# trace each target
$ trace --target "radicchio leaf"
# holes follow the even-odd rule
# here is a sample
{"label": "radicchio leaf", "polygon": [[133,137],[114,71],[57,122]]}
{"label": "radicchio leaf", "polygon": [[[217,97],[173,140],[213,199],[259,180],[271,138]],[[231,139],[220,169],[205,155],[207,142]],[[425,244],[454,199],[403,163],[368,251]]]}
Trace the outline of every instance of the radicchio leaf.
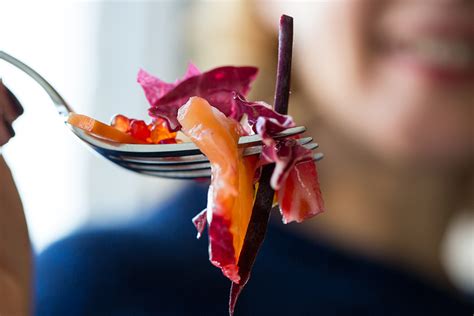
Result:
{"label": "radicchio leaf", "polygon": [[233,96],[232,112],[230,117],[238,121],[240,121],[243,115],[246,113],[248,122],[251,125],[254,132],[262,136],[264,141],[274,134],[295,126],[293,119],[288,115],[281,114],[273,110],[271,106],[263,101],[253,102],[248,101],[241,95],[235,92]]}
{"label": "radicchio leaf", "polygon": [[261,157],[261,166],[270,163],[275,163],[275,168],[271,180],[271,185],[274,190],[278,190],[296,164],[302,161],[312,159],[312,152],[299,144],[293,139],[286,139],[279,141],[274,140],[272,135],[295,126],[294,122],[291,116],[281,114],[274,111],[271,106],[263,102],[252,102],[248,101],[241,95],[234,93],[234,100],[231,117],[239,121],[245,113],[247,116],[247,121],[253,131],[261,136],[262,140],[265,145]]}
{"label": "radicchio leaf", "polygon": [[171,90],[182,82],[187,79],[201,74],[198,68],[193,64],[189,63],[186,71],[183,77],[177,80],[173,83],[169,83],[165,82],[142,69],[139,70],[137,77],[137,81],[142,87],[145,93],[146,98],[150,104],[154,104],[162,97]]}
{"label": "radicchio leaf", "polygon": [[275,163],[275,168],[271,180],[271,185],[274,190],[279,190],[282,184],[286,179],[297,163],[307,160],[312,160],[312,151],[300,145],[296,140],[291,138],[277,141],[271,138],[266,139],[267,146],[264,146],[261,157],[263,164],[270,163]]}
{"label": "radicchio leaf", "polygon": [[286,179],[282,182],[280,190],[277,193],[279,207],[285,224],[295,221],[299,223],[316,215],[324,211],[324,206],[318,180],[318,174],[316,165],[311,159],[298,163],[291,169]]}
{"label": "radicchio leaf", "polygon": [[164,82],[158,79],[141,70],[138,75],[138,81],[142,86],[151,105],[149,112],[150,116],[163,118],[167,121],[170,131],[179,131],[180,125],[177,119],[177,112],[180,107],[187,102],[190,97],[197,96],[204,98],[213,106],[217,108],[228,117],[231,113],[234,92],[245,95],[250,91],[250,85],[256,77],[258,69],[254,67],[238,67],[228,66],[216,68],[200,74],[194,66],[190,65],[185,77],[172,84]]}

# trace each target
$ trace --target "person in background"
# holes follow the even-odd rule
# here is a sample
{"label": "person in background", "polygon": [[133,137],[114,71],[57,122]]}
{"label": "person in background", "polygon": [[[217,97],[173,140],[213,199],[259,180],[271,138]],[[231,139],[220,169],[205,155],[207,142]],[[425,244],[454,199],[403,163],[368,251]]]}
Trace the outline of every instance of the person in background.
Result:
{"label": "person in background", "polygon": [[402,267],[441,287],[450,287],[442,261],[441,250],[445,232],[452,218],[459,212],[473,207],[474,153],[474,2],[459,0],[410,1],[396,0],[362,0],[311,3],[256,1],[258,22],[263,20],[267,28],[273,28],[281,12],[288,12],[295,17],[296,34],[294,62],[299,86],[297,92],[305,95],[298,105],[300,113],[295,113],[296,122],[304,122],[311,134],[320,144],[326,158],[321,164],[321,182],[329,212],[303,225],[302,232],[306,236],[326,239],[332,244],[383,262]]}
{"label": "person in background", "polygon": [[[448,0],[418,1],[396,0],[374,0],[319,2],[271,2],[263,1],[234,1],[230,6],[208,5],[194,12],[197,24],[193,32],[206,25],[206,38],[193,37],[199,42],[199,52],[213,58],[212,62],[222,64],[243,62],[262,66],[264,82],[256,85],[263,96],[272,80],[267,63],[275,52],[266,45],[265,29],[275,31],[277,18],[283,11],[295,17],[296,30],[294,62],[295,81],[290,109],[295,109],[296,122],[307,126],[310,134],[318,140],[326,157],[319,167],[327,212],[301,225],[272,224],[250,280],[237,305],[236,315],[470,315],[474,310],[474,302],[451,284],[441,260],[441,246],[447,226],[458,210],[472,208],[474,95],[474,5],[472,1]],[[194,241],[195,232],[189,219],[206,205],[206,186],[193,185],[159,208],[154,216],[121,227],[84,230],[53,245],[39,256],[36,263],[36,315],[222,315],[226,313],[229,282],[207,262],[206,240]],[[215,22],[229,40],[239,39],[239,44],[215,40],[208,26]],[[6,259],[24,263],[28,257],[7,252]],[[219,60],[219,47],[226,50],[227,60]],[[24,283],[29,276],[24,269],[20,274]],[[9,214],[0,212],[1,224]],[[235,33],[230,33],[226,26],[230,24]]]}

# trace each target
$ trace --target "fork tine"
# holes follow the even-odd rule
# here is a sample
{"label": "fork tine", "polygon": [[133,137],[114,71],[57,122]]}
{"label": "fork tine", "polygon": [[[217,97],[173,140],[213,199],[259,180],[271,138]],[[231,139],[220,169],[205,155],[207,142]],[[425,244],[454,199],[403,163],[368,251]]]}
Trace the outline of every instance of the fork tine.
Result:
{"label": "fork tine", "polygon": [[[138,173],[157,177],[179,179],[188,179],[209,178],[211,174],[210,164],[208,160],[193,143],[170,144],[164,145],[149,145],[119,144],[98,138],[80,129],[68,124],[72,131],[82,140],[100,154],[122,167]],[[239,140],[239,147],[244,148],[244,155],[247,156],[261,153],[262,147],[261,139],[259,135],[243,136]],[[288,129],[277,135],[276,138],[282,138],[297,135],[305,131],[305,127],[301,126]],[[312,137],[305,137],[296,140],[302,145],[311,150],[318,148],[318,144],[312,142]],[[321,159],[323,155],[315,155],[313,158],[317,160]]]}
{"label": "fork tine", "polygon": [[189,164],[174,165],[164,164],[166,165],[146,164],[142,164],[132,163],[124,161],[112,161],[119,165],[126,168],[133,168],[134,170],[153,171],[167,172],[184,171],[199,170],[203,170],[210,169],[211,165],[209,161],[205,162]]}
{"label": "fork tine", "polygon": [[[133,171],[143,174],[152,176],[173,179],[205,179],[211,177],[211,169],[199,170],[193,170],[173,172],[151,171],[143,170],[139,169],[127,168]],[[318,153],[313,156],[313,160],[318,161],[323,158],[323,154]]]}
{"label": "fork tine", "polygon": [[[274,135],[273,138],[276,139],[280,139],[301,134],[305,132],[306,130],[307,129],[303,126],[299,126],[291,128],[290,128],[283,131]],[[260,136],[256,134],[257,135],[246,136],[240,137],[239,142],[239,147],[246,147],[253,146],[261,144],[262,140]]]}
{"label": "fork tine", "polygon": [[[197,155],[178,157],[137,157],[130,155],[122,154],[117,156],[113,155],[108,155],[107,157],[108,159],[118,163],[124,162],[137,164],[152,165],[168,165],[170,166],[191,164],[208,162],[208,159],[203,154]],[[306,137],[297,140],[299,144],[303,145],[308,149],[312,150],[318,147],[318,144],[314,143],[308,144],[312,141],[312,137]],[[255,155],[260,153],[263,147],[259,146],[255,146],[253,147],[249,147],[244,149],[243,155],[246,156]]]}
{"label": "fork tine", "polygon": [[136,157],[128,155],[110,155],[106,157],[113,162],[126,162],[140,164],[149,165],[147,164],[155,165],[153,164],[162,165],[168,165],[172,166],[179,165],[184,165],[200,163],[205,163],[209,161],[206,156],[202,154],[193,155],[178,157]]}
{"label": "fork tine", "polygon": [[324,154],[322,153],[315,153],[313,156],[313,161],[317,162],[318,161],[322,160],[324,158]]}
{"label": "fork tine", "polygon": [[181,171],[179,172],[170,172],[150,171],[146,171],[130,169],[130,170],[143,174],[151,176],[172,179],[206,179],[211,177],[211,173],[210,169],[202,170]]}
{"label": "fork tine", "polygon": [[[176,165],[172,166],[168,165],[143,165],[131,163],[123,162],[115,162],[119,165],[125,168],[138,172],[142,173],[169,174],[170,176],[176,173],[180,174],[186,172],[190,173],[191,176],[194,173],[200,174],[204,172],[208,172],[210,176],[211,166],[209,162],[196,164]],[[313,155],[313,161],[320,161],[323,157],[323,153],[317,153]]]}
{"label": "fork tine", "polygon": [[[200,150],[191,142],[176,144],[168,144],[164,145],[160,144],[121,144],[101,139],[90,134],[74,126],[67,124],[76,135],[82,140],[87,143],[100,153],[106,155],[112,155],[131,154],[134,156],[151,157],[177,157],[201,154]],[[261,137],[258,135],[253,135],[249,136],[244,136],[239,139],[239,147],[250,147],[261,144]],[[283,138],[300,134],[306,130],[304,126],[300,126],[296,127],[293,127],[275,135],[274,138]]]}
{"label": "fork tine", "polygon": [[[249,156],[253,155],[260,154],[262,150],[262,146],[253,146],[255,147],[250,147],[245,149],[243,155],[245,156]],[[308,143],[312,142],[312,137],[305,137],[303,138],[297,139],[297,142],[300,144],[305,146],[306,147]],[[318,147],[319,145],[316,143],[312,143],[315,145],[311,148],[307,148],[311,150],[312,150]]]}

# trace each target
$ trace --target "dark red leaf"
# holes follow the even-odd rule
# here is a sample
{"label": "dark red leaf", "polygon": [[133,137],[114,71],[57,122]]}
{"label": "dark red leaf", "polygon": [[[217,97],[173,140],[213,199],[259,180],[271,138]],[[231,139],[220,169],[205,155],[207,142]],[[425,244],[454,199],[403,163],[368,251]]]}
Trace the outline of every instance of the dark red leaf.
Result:
{"label": "dark red leaf", "polygon": [[154,104],[156,102],[167,93],[169,92],[180,83],[187,79],[202,74],[193,63],[189,63],[188,67],[185,74],[182,78],[177,80],[173,83],[167,83],[152,75],[140,68],[137,78],[138,83],[141,85],[145,93],[147,99],[150,104]]}
{"label": "dark red leaf", "polygon": [[319,184],[316,164],[311,159],[297,164],[291,170],[286,178],[282,183],[280,190],[277,192],[279,207],[285,224],[295,221],[299,223],[312,217],[324,211],[324,207]]}
{"label": "dark red leaf", "polygon": [[254,132],[260,134],[263,138],[267,138],[274,134],[295,126],[293,119],[290,116],[278,113],[272,109],[271,105],[261,101],[253,102],[248,101],[241,95],[234,93],[233,98],[232,110],[231,117],[238,121],[240,121],[243,115],[246,114],[248,122],[252,128]]}
{"label": "dark red leaf", "polygon": [[167,120],[168,126],[171,131],[179,131],[180,125],[177,119],[177,112],[179,108],[187,102],[190,97],[197,96],[204,98],[213,106],[217,108],[227,116],[231,114],[233,99],[232,97],[234,92],[245,95],[250,91],[250,85],[256,77],[258,69],[254,67],[240,67],[226,66],[213,69],[203,73],[198,73],[196,68],[189,70],[184,78],[172,84],[163,82],[159,79],[152,76],[142,70],[138,73],[138,81],[142,86],[151,105],[149,112],[150,116],[163,118]]}

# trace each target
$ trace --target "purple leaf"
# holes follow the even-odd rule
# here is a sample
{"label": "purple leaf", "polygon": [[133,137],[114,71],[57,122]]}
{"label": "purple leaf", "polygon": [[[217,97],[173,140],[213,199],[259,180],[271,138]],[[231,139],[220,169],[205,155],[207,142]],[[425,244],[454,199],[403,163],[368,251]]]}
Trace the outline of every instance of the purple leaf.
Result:
{"label": "purple leaf", "polygon": [[279,207],[285,224],[295,221],[299,223],[312,217],[324,211],[324,205],[318,180],[318,174],[316,164],[311,160],[306,160],[295,165],[291,170],[286,178],[282,183],[280,190],[277,193]]}
{"label": "purple leaf", "polygon": [[240,121],[243,115],[246,114],[248,122],[251,125],[254,132],[260,135],[265,139],[270,137],[270,135],[274,134],[295,126],[293,119],[290,116],[278,113],[272,109],[271,105],[261,101],[257,102],[252,102],[246,101],[244,97],[234,92],[233,98],[234,102],[233,103],[231,117],[238,121]]}
{"label": "purple leaf", "polygon": [[244,97],[235,93],[233,98],[234,102],[232,109],[231,117],[236,120],[241,120],[242,116],[246,113],[248,123],[254,132],[260,135],[265,145],[261,157],[261,165],[275,163],[275,168],[271,180],[271,185],[274,190],[278,190],[285,179],[296,164],[304,160],[311,159],[312,155],[311,151],[298,144],[295,139],[287,139],[280,141],[275,141],[272,136],[274,134],[295,126],[294,122],[291,116],[281,114],[274,111],[271,106],[263,102],[252,102],[246,101]]}
{"label": "purple leaf", "polygon": [[312,160],[312,151],[302,146],[294,139],[290,138],[275,142],[275,140],[268,138],[266,142],[273,142],[274,143],[264,146],[261,157],[263,164],[271,163],[275,163],[275,168],[271,180],[271,185],[274,190],[279,190],[282,184],[296,165],[301,162],[307,160]]}
{"label": "purple leaf", "polygon": [[258,69],[254,67],[238,67],[228,66],[216,68],[200,74],[195,67],[191,65],[190,66],[185,77],[172,84],[164,82],[148,74],[142,70],[138,75],[138,81],[142,86],[151,105],[149,112],[150,116],[163,118],[167,121],[170,131],[179,131],[180,125],[177,119],[177,112],[179,108],[187,102],[190,97],[197,96],[204,98],[213,106],[217,108],[227,116],[231,114],[234,92],[245,95],[250,91],[250,85],[256,77]]}
{"label": "purple leaf", "polygon": [[141,68],[137,76],[137,81],[142,87],[145,93],[147,99],[150,104],[154,104],[156,102],[167,93],[180,83],[187,79],[200,74],[201,73],[195,65],[190,62],[183,78],[177,80],[173,83],[167,83],[152,75]]}

